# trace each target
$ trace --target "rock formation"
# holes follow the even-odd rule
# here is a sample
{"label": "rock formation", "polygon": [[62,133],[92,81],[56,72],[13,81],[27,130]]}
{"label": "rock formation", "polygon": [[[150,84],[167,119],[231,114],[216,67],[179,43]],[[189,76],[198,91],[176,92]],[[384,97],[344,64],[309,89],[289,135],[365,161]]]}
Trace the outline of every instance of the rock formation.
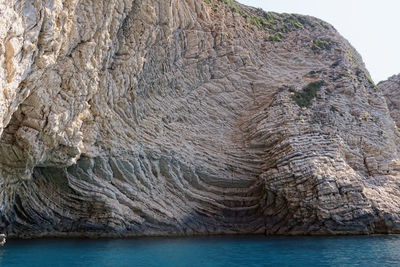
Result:
{"label": "rock formation", "polygon": [[387,102],[391,117],[392,117],[398,127],[400,127],[400,74],[390,77],[388,80],[380,82],[377,86],[382,89]]}
{"label": "rock formation", "polygon": [[0,234],[0,247],[4,245],[6,242],[6,235],[4,234]]}
{"label": "rock formation", "polygon": [[11,0],[0,2],[0,13],[3,18],[0,27],[0,81],[2,90],[0,94],[0,231],[11,237],[176,235],[215,234],[332,234],[400,232],[400,187],[399,132],[390,114],[382,92],[374,85],[357,52],[327,23],[308,16],[268,13],[227,0],[106,0],[52,0]]}

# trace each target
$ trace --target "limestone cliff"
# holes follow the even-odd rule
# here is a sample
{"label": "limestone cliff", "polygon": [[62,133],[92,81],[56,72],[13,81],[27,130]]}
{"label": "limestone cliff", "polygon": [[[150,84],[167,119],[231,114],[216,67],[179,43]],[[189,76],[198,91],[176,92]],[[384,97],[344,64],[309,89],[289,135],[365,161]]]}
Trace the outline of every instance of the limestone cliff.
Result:
{"label": "limestone cliff", "polygon": [[400,232],[400,187],[399,134],[382,93],[373,83],[357,52],[327,23],[308,16],[268,13],[238,4],[230,0],[102,0],[0,0],[0,83],[2,90],[0,94],[0,231],[14,237],[174,235],[255,233],[262,234],[332,234]]}
{"label": "limestone cliff", "polygon": [[383,91],[383,93],[386,99],[390,113],[398,128],[400,125],[400,74],[390,77],[388,80],[380,82],[378,85]]}

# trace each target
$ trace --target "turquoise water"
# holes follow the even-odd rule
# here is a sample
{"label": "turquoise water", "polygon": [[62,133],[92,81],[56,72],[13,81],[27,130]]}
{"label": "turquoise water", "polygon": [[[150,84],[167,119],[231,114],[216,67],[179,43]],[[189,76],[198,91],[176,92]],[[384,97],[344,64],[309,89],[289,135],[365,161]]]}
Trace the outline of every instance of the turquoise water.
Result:
{"label": "turquoise water", "polygon": [[9,240],[7,244],[0,249],[0,266],[83,266],[87,267],[92,266],[230,266],[326,266],[400,266],[400,236],[394,235],[387,236],[318,237],[204,237],[182,238],[143,238],[133,239],[61,240],[56,239],[48,240]]}

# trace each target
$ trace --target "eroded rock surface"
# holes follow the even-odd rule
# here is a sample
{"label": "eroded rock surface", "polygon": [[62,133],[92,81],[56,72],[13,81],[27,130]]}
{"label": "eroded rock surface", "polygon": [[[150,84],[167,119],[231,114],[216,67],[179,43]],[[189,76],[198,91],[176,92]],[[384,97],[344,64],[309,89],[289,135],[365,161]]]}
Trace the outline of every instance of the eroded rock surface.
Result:
{"label": "eroded rock surface", "polygon": [[400,74],[397,75],[394,75],[387,80],[383,81],[378,84],[379,88],[381,88],[386,99],[390,113],[398,128],[400,125]]}
{"label": "eroded rock surface", "polygon": [[14,237],[171,235],[255,233],[262,234],[331,234],[400,232],[400,187],[399,134],[381,91],[374,85],[357,52],[329,25],[315,18],[296,15],[268,13],[229,1],[175,0],[118,0],[18,1],[0,1],[0,13],[3,18],[0,28],[0,82],[3,90],[0,94],[0,213],[0,231]]}

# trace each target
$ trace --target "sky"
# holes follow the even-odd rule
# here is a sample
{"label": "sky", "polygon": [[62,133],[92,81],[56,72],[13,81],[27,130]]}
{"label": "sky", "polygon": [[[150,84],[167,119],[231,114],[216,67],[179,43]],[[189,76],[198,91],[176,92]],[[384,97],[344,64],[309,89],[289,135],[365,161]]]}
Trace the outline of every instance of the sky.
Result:
{"label": "sky", "polygon": [[373,80],[377,83],[395,74],[400,74],[400,0],[236,0],[240,3],[261,8],[266,11],[272,11],[280,13],[294,13],[315,16],[333,25],[357,50],[363,58],[365,64],[370,73]]}

